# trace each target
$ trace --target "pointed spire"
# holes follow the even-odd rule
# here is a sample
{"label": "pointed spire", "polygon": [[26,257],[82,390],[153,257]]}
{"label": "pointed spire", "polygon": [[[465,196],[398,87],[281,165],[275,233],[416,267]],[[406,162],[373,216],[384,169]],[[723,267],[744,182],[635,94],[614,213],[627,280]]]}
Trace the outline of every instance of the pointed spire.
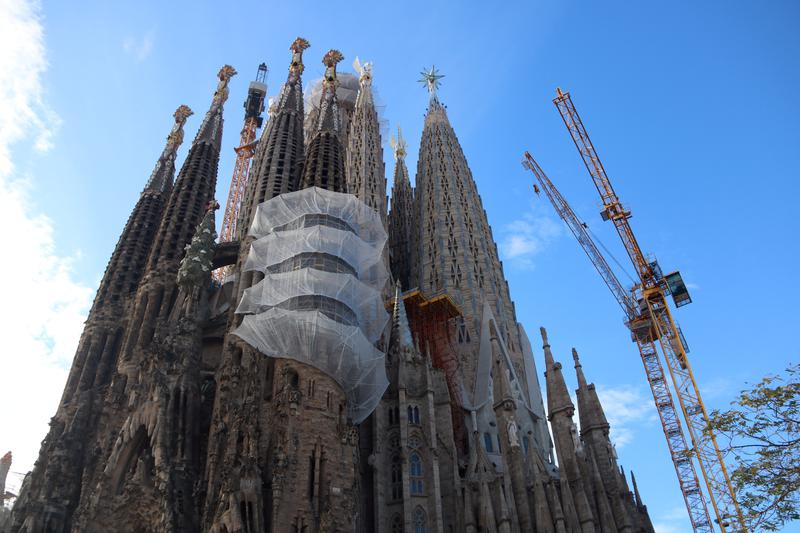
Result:
{"label": "pointed spire", "polygon": [[633,485],[635,501],[637,506],[641,507],[643,504],[639,491],[634,473],[631,469],[630,475],[631,474],[632,485]]}
{"label": "pointed spire", "polygon": [[581,433],[584,434],[593,429],[598,429],[608,430],[609,426],[595,388],[595,384],[588,384],[582,369],[578,353],[576,349],[572,347],[572,352],[579,386],[576,392],[578,402]]}
{"label": "pointed spire", "polygon": [[164,192],[172,187],[175,169],[175,162],[177,150],[183,142],[184,138],[184,133],[183,128],[188,117],[193,114],[192,110],[186,105],[180,105],[173,114],[175,121],[166,141],[166,144],[145,187],[145,191],[160,192]]}
{"label": "pointed spire", "polygon": [[400,127],[398,127],[397,137],[393,137],[390,142],[394,152],[396,162],[394,172],[391,197],[391,208],[389,216],[389,241],[391,268],[392,272],[403,285],[408,287],[412,287],[412,269],[413,259],[412,254],[414,223],[413,190],[411,186],[408,169],[405,163],[406,149],[406,142],[402,135]]}
{"label": "pointed spire", "polygon": [[572,352],[574,363],[574,367],[576,371],[579,388],[586,388],[587,384],[582,368],[577,350],[573,346]]}
{"label": "pointed spire", "polygon": [[269,117],[256,148],[247,187],[242,202],[239,226],[242,230],[240,237],[249,229],[257,205],[276,196],[296,189],[301,179],[301,167],[304,156],[303,125],[304,110],[301,75],[304,69],[302,59],[303,51],[310,46],[306,39],[298,37],[289,48],[292,53],[286,81],[281,87],[278,95],[270,101]]}
{"label": "pointed spire", "polygon": [[561,363],[555,361],[553,357],[545,328],[541,326],[540,331],[542,337],[546,366],[545,372],[547,393],[548,411],[548,417],[551,421],[553,416],[562,411],[567,411],[567,416],[572,416],[574,409],[561,369],[562,367]]}
{"label": "pointed spire", "polygon": [[[407,154],[407,144],[405,140],[402,135],[402,130],[398,124],[397,132],[397,136],[392,136],[390,140],[390,145],[393,149],[395,161],[404,160]],[[395,180],[397,180],[398,176],[396,171],[395,176]],[[408,177],[406,172],[406,174],[406,180]]]}
{"label": "pointed spire", "polygon": [[341,118],[338,106],[336,91],[338,84],[336,73],[336,65],[343,59],[343,55],[337,50],[333,49],[324,54],[323,62],[326,66],[321,97],[319,114],[315,128],[308,144],[300,187],[302,189],[314,186],[337,192],[347,192],[345,164],[346,151],[341,139]]}
{"label": "pointed spire", "polygon": [[331,49],[324,56],[322,62],[327,67],[323,78],[323,86],[320,105],[320,113],[317,122],[316,131],[329,130],[340,134],[341,123],[336,92],[339,83],[337,78],[336,65],[345,58],[339,50]]}
{"label": "pointed spire", "polygon": [[347,173],[347,192],[353,194],[379,214],[384,225],[386,227],[387,207],[387,182],[386,178],[379,118],[374,103],[372,88],[372,62],[361,63],[357,57],[353,64],[359,75],[359,88],[354,108],[347,131],[346,169]]}
{"label": "pointed spire", "polygon": [[222,138],[222,121],[223,107],[229,95],[228,85],[231,78],[238,73],[231,65],[225,65],[218,71],[218,77],[219,81],[212,99],[212,104],[207,112],[195,138],[194,143],[208,143],[213,145],[219,150]]}

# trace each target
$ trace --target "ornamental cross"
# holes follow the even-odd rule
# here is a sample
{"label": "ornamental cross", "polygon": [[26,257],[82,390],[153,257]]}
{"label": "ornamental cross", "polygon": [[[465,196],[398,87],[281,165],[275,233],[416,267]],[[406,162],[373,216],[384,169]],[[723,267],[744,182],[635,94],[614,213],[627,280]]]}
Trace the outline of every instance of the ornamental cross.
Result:
{"label": "ornamental cross", "polygon": [[441,75],[437,69],[433,65],[430,69],[421,71],[422,78],[417,81],[424,84],[425,84],[430,95],[433,96],[437,93],[436,92],[440,85],[439,80],[445,76]]}

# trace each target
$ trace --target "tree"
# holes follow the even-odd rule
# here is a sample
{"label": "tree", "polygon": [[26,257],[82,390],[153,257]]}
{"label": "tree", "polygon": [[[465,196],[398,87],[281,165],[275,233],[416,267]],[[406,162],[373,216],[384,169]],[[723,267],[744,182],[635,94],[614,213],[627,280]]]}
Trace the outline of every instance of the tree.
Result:
{"label": "tree", "polygon": [[710,427],[714,430],[721,450],[728,460],[729,472],[741,507],[751,531],[778,531],[788,522],[800,519],[800,364],[790,364],[782,375],[766,376],[751,389],[742,391],[737,399],[732,402],[733,409],[725,411],[714,410],[710,416]]}

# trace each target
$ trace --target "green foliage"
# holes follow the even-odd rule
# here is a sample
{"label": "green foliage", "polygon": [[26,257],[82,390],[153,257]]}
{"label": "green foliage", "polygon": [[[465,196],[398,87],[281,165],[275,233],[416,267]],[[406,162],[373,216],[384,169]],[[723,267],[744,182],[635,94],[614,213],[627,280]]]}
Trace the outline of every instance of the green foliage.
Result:
{"label": "green foliage", "polygon": [[742,391],[730,410],[712,412],[710,426],[716,435],[720,448],[725,455],[737,497],[748,522],[750,531],[778,531],[788,522],[800,519],[800,365],[792,364],[781,375],[765,377],[751,389]]}

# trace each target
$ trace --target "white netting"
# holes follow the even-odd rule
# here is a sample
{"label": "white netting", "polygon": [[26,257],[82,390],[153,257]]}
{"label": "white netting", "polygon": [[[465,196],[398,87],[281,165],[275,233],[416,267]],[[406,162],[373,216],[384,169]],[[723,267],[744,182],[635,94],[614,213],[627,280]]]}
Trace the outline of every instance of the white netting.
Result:
{"label": "white netting", "polygon": [[319,225],[306,228],[270,233],[253,242],[244,266],[245,271],[256,270],[266,273],[268,269],[302,253],[324,253],[341,258],[354,269],[360,278],[371,278],[376,275],[370,273],[370,269],[380,263],[383,267],[381,249],[370,245],[350,231],[341,230],[326,226]]}
{"label": "white netting", "polygon": [[327,215],[345,222],[363,241],[380,250],[388,239],[379,216],[375,211],[353,195],[333,192],[316,187],[312,187],[298,191],[280,195],[258,206],[248,235],[262,237],[290,223],[295,222],[307,215]]}
{"label": "white netting", "polygon": [[304,268],[295,271],[267,274],[263,280],[246,290],[236,311],[240,314],[260,313],[290,300],[303,296],[323,296],[345,304],[355,315],[358,323],[367,338],[373,342],[377,340],[384,330],[389,317],[386,311],[379,291],[361,282],[351,274],[333,273],[310,268]]}
{"label": "white netting", "polygon": [[350,415],[355,423],[363,421],[374,409],[380,400],[388,385],[385,369],[385,356],[363,334],[359,328],[346,325],[330,319],[319,311],[290,311],[274,308],[264,313],[246,316],[241,326],[237,329],[236,334],[264,354],[277,357],[287,357],[313,366],[334,378],[342,387],[347,396]]}
{"label": "white netting", "polygon": [[259,205],[249,232],[254,238],[244,269],[264,272],[264,279],[246,290],[236,312],[247,315],[235,333],[267,356],[293,359],[316,367],[338,382],[347,395],[349,415],[357,424],[373,411],[389,383],[385,375],[384,356],[374,345],[384,331],[389,318],[384,306],[380,291],[386,284],[389,274],[383,259],[387,236],[378,214],[354,196],[314,187],[279,196]]}

